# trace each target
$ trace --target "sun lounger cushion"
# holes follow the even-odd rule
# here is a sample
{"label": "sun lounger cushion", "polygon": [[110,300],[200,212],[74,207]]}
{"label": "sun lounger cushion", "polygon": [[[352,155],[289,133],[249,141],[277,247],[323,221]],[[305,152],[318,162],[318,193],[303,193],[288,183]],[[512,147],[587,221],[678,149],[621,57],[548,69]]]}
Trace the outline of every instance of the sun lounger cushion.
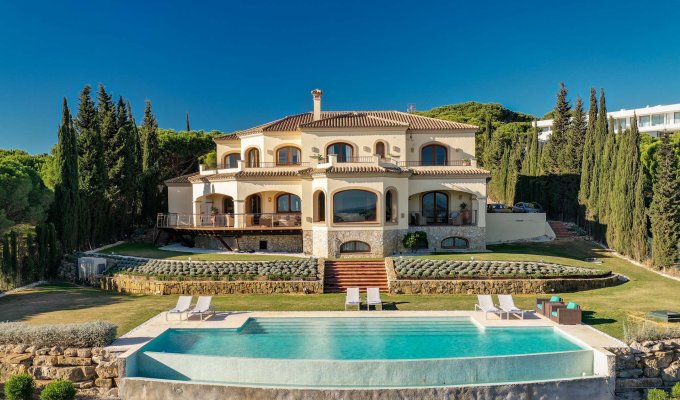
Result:
{"label": "sun lounger cushion", "polygon": [[578,304],[573,302],[569,302],[566,308],[569,309],[578,309],[579,307],[579,305]]}
{"label": "sun lounger cushion", "polygon": [[550,298],[550,302],[560,302],[563,300],[558,296],[553,296]]}
{"label": "sun lounger cushion", "polygon": [[540,304],[537,304],[538,309],[542,309],[543,307],[542,308],[543,304],[542,303],[538,303]]}
{"label": "sun lounger cushion", "polygon": [[553,317],[557,317],[558,316],[558,312],[556,311],[552,311],[551,314]]}

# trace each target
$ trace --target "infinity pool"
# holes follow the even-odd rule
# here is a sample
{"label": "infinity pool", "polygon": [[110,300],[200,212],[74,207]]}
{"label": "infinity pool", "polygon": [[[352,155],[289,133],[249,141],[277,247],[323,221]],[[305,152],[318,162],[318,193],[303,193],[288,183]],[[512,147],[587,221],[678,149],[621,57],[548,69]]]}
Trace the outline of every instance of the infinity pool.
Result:
{"label": "infinity pool", "polygon": [[578,344],[551,327],[480,327],[468,317],[363,317],[359,318],[250,318],[240,329],[169,329],[143,347],[127,360],[126,373],[128,377],[147,378],[254,386],[319,387],[397,387],[442,386],[575,378],[593,375],[593,351]]}
{"label": "infinity pool", "polygon": [[251,318],[239,330],[219,329],[170,329],[147,345],[143,351],[234,357],[292,359],[352,360],[447,358],[513,355],[582,350],[581,346],[571,341],[550,327],[532,328],[481,328],[466,317],[426,318],[377,318]]}

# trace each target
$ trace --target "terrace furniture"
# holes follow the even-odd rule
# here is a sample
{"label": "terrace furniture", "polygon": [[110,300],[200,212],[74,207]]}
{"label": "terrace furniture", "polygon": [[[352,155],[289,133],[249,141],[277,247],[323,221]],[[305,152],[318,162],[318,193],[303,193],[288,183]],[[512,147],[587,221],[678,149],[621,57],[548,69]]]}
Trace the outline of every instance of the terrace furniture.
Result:
{"label": "terrace furniture", "polygon": [[511,295],[498,295],[499,303],[499,308],[507,313],[509,320],[510,314],[514,314],[518,315],[522,319],[524,319],[524,313],[525,311],[515,306],[514,301]]}
{"label": "terrace furniture", "polygon": [[571,325],[581,324],[582,316],[582,311],[579,305],[573,302],[569,302],[566,306],[562,305],[554,306],[550,314],[550,319],[558,324]]}
{"label": "terrace furniture", "polygon": [[214,316],[214,312],[212,309],[211,304],[212,296],[199,296],[196,304],[194,308],[189,312],[189,316],[200,315],[200,320],[203,321],[203,314],[213,314]]}
{"label": "terrace furniture", "polygon": [[270,215],[261,215],[259,219],[259,225],[265,227],[273,227],[274,225],[273,217]]}
{"label": "terrace furniture", "polygon": [[168,314],[179,314],[180,320],[181,321],[183,313],[187,313],[190,308],[192,300],[192,296],[179,296],[176,306],[172,309],[166,312],[166,322],[168,319]]}
{"label": "terrace furniture", "polygon": [[477,295],[478,299],[478,304],[475,304],[475,310],[479,309],[485,313],[485,318],[488,319],[488,314],[491,313],[498,314],[501,319],[504,311],[496,307],[493,303],[491,295]]}
{"label": "terrace furniture", "polygon": [[379,288],[367,288],[367,310],[370,310],[370,307],[372,304],[377,311],[379,305],[381,312],[382,310],[382,302],[380,296]]}
{"label": "terrace furniture", "polygon": [[457,211],[452,211],[449,216],[448,221],[450,225],[461,225],[461,213]]}
{"label": "terrace furniture", "polygon": [[555,306],[564,305],[561,297],[557,296],[553,296],[549,298],[537,298],[535,308],[536,312],[544,316],[549,317],[553,307]]}
{"label": "terrace furniture", "polygon": [[345,310],[347,310],[348,306],[352,306],[356,305],[358,311],[360,308],[360,304],[361,304],[359,292],[359,288],[347,288],[346,295],[345,306]]}

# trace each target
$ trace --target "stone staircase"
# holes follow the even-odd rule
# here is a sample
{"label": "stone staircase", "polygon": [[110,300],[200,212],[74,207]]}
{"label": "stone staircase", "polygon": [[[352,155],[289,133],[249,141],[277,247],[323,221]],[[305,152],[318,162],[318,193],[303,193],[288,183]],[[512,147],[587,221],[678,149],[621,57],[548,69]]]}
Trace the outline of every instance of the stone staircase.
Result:
{"label": "stone staircase", "polygon": [[557,239],[568,238],[574,237],[574,233],[568,230],[566,226],[563,222],[559,221],[548,221],[549,224],[551,228],[555,234]]}
{"label": "stone staircase", "polygon": [[359,287],[362,294],[369,287],[378,287],[381,292],[388,293],[388,286],[387,277],[384,260],[337,260],[335,261],[326,261],[324,275],[324,293],[336,293],[345,292],[347,288],[354,287]]}

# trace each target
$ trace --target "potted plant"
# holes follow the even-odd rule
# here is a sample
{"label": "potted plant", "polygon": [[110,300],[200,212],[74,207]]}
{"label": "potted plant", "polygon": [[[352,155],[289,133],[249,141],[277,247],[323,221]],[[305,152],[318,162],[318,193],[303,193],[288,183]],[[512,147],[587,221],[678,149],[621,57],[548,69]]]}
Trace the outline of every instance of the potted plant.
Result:
{"label": "potted plant", "polygon": [[470,166],[471,164],[471,160],[468,158],[466,158],[461,161],[463,161],[463,165],[466,166]]}
{"label": "potted plant", "polygon": [[460,205],[460,209],[461,217],[463,225],[467,225],[470,223],[471,217],[471,213],[469,209],[467,208],[467,204],[463,201]]}

